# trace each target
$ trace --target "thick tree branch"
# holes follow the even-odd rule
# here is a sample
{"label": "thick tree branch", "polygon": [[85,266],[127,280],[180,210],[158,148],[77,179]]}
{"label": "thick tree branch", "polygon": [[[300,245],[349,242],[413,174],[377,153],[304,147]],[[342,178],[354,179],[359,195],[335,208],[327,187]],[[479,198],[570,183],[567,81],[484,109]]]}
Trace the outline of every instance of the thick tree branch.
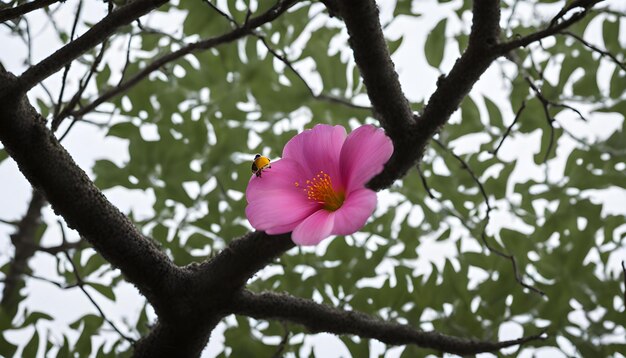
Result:
{"label": "thick tree branch", "polygon": [[405,165],[410,152],[415,148],[414,131],[415,120],[410,105],[401,88],[381,27],[378,9],[374,0],[344,0],[335,3],[346,25],[350,37],[349,42],[354,54],[355,61],[361,73],[370,100],[374,109],[374,116],[380,121],[381,125],[394,143],[394,152],[390,160],[386,163],[384,172],[369,183],[371,188],[377,190],[387,187],[396,179],[406,173],[411,165]]}
{"label": "thick tree branch", "polygon": [[41,8],[46,7],[62,0],[35,0],[30,2],[14,7],[6,9],[0,11],[0,23],[13,19],[26,14],[33,11]]}
{"label": "thick tree branch", "polygon": [[[4,97],[0,97],[0,139],[8,152],[16,161],[21,171],[34,187],[44,194],[56,212],[63,216],[69,226],[77,230],[110,263],[121,270],[128,280],[136,285],[154,306],[158,312],[162,308],[160,304],[170,298],[169,288],[180,279],[182,273],[156,245],[152,240],[143,236],[133,225],[128,218],[109,202],[60,144],[46,127],[44,120],[28,102],[25,96],[18,93],[13,93]],[[9,88],[17,79],[8,73],[0,71],[0,82]]]}
{"label": "thick tree branch", "polygon": [[[126,5],[114,11],[92,27],[84,34],[68,44],[37,64],[31,67],[22,74],[9,90],[19,92],[26,92],[34,86],[59,70],[85,52],[99,44],[116,31],[118,27],[129,24],[133,21],[167,2],[167,0],[138,0],[130,2]],[[0,97],[3,97],[3,90],[0,88]]]}
{"label": "thick tree branch", "polygon": [[230,243],[229,246],[212,259],[199,265],[188,266],[194,273],[201,291],[214,292],[218,289],[226,294],[230,294],[236,290],[241,289],[253,275],[283,253],[295,246],[289,234],[271,236],[257,231],[247,235]]}
{"label": "thick tree branch", "polygon": [[231,301],[234,313],[248,316],[258,319],[277,319],[296,323],[304,326],[313,333],[326,332],[340,335],[345,334],[350,334],[365,338],[373,338],[390,345],[401,345],[414,344],[418,346],[461,355],[468,355],[486,352],[492,352],[508,347],[525,343],[530,341],[542,339],[542,334],[519,338],[519,339],[500,342],[488,342],[465,339],[441,334],[434,332],[424,332],[407,325],[384,321],[358,312],[342,310],[319,304],[311,300],[269,292],[255,294],[248,291],[242,291]]}
{"label": "thick tree branch", "polygon": [[[405,174],[422,157],[427,144],[434,134],[446,123],[476,82],[498,55],[494,51],[500,31],[499,23],[500,15],[499,0],[483,0],[474,2],[473,23],[468,47],[447,76],[443,76],[439,79],[437,89],[431,96],[422,114],[410,129],[411,136],[409,141],[406,145],[406,149],[400,148],[400,152],[394,154],[383,172],[373,179],[368,185],[375,190],[390,186],[396,178]],[[376,71],[375,67],[371,69],[360,67],[362,71]],[[374,107],[378,105],[373,101]],[[381,101],[385,100],[384,94]]]}

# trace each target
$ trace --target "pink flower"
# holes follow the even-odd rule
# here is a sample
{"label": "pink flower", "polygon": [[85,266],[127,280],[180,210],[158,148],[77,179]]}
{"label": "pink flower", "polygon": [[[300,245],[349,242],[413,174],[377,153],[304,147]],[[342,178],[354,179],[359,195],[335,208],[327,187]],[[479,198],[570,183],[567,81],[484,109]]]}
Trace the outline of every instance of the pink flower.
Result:
{"label": "pink flower", "polygon": [[264,170],[261,177],[253,175],[250,180],[246,192],[247,203],[246,214],[252,226],[271,235],[292,232],[292,240],[299,245],[314,245],[331,235],[349,235],[362,228],[375,209],[377,200],[375,192],[364,187],[366,183],[381,171],[393,152],[393,144],[383,131],[370,125],[361,126],[348,135],[342,126],[316,125],[313,129],[304,131],[291,139],[284,148],[282,159],[272,163],[270,168]]}

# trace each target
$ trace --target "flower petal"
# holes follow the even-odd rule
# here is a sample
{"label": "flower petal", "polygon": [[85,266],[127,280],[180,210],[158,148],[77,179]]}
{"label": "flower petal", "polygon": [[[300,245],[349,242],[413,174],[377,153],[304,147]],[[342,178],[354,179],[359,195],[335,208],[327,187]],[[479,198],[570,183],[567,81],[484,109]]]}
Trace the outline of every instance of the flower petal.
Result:
{"label": "flower petal", "polygon": [[340,160],[341,175],[344,181],[347,192],[363,186],[372,178],[383,170],[383,166],[389,159],[393,152],[393,145],[391,141],[385,134],[383,130],[370,125],[363,125],[350,133],[346,139],[341,151]]}
{"label": "flower petal", "polygon": [[[271,168],[265,169],[260,178],[252,174],[246,190],[246,198],[248,202],[259,200],[266,200],[278,191],[292,190],[301,194],[301,189],[294,186],[295,182],[301,181],[305,178],[304,170],[299,163],[292,160],[282,159],[271,163]],[[302,195],[302,199],[306,201],[306,195]]]}
{"label": "flower petal", "polygon": [[375,209],[377,201],[376,192],[363,188],[349,193],[344,203],[338,210],[334,212],[335,216],[334,226],[332,232],[334,235],[347,235],[355,233],[363,227]]}
{"label": "flower petal", "polygon": [[297,188],[294,184],[302,175],[302,169],[299,164],[293,161],[284,159],[273,163],[271,168],[264,171],[261,177],[252,176],[246,190],[246,197],[248,204],[245,210],[247,218],[255,229],[266,231],[271,234],[288,232],[294,229],[296,225],[320,208],[319,204],[307,199],[301,188]]}
{"label": "flower petal", "polygon": [[321,209],[311,215],[307,218],[294,229],[292,233],[292,241],[298,245],[316,245],[324,239],[331,235],[334,224],[335,213],[322,209]]}
{"label": "flower petal", "polygon": [[[288,192],[282,192],[266,198],[266,200],[256,200],[248,204],[245,209],[246,215],[250,223],[255,229],[263,231],[269,231],[273,234],[288,232],[303,220],[319,209],[319,205],[308,200],[303,202],[298,199],[299,197],[295,196]],[[280,228],[286,230],[281,232]]]}
{"label": "flower petal", "polygon": [[292,138],[285,146],[283,152],[283,158],[293,160],[297,162],[303,167],[305,176],[309,179],[316,175],[322,170],[328,174],[333,178],[333,183],[340,184],[341,180],[338,168],[341,150],[347,135],[344,127],[340,126],[322,125],[320,124],[309,130],[306,130]]}

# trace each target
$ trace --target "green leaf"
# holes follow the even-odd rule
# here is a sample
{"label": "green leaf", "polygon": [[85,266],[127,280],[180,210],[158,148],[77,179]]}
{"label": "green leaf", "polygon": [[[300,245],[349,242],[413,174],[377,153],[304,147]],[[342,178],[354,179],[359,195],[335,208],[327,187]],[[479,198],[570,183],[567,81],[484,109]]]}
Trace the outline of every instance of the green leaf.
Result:
{"label": "green leaf", "polygon": [[499,108],[494,102],[487,97],[485,97],[487,96],[483,97],[489,116],[489,121],[491,125],[499,128],[503,128],[505,126],[504,125],[500,109]]}
{"label": "green leaf", "polygon": [[624,49],[621,45],[619,40],[620,32],[620,19],[614,20],[605,19],[603,23],[603,37],[605,46],[607,51],[615,55],[624,52]]}
{"label": "green leaf", "polygon": [[113,290],[113,287],[96,283],[90,282],[89,285],[101,294],[106,297],[112,301],[115,301],[116,296]]}
{"label": "green leaf", "polygon": [[37,321],[42,320],[53,320],[53,317],[45,313],[39,312],[31,312],[20,326],[20,328],[27,327],[35,324]]}
{"label": "green leaf", "polygon": [[24,348],[22,355],[24,357],[36,357],[39,345],[39,336],[37,331],[36,328],[31,338],[28,343]]}
{"label": "green leaf", "polygon": [[443,60],[446,41],[445,34],[446,26],[447,22],[447,18],[442,19],[444,20],[439,21],[430,33],[429,33],[425,43],[424,49],[424,53],[426,57],[428,63],[433,67],[438,68]]}
{"label": "green leaf", "polygon": [[398,49],[401,45],[403,41],[404,37],[401,36],[396,40],[391,41],[390,39],[388,42],[389,52],[390,54],[394,54]]}
{"label": "green leaf", "polygon": [[4,333],[0,331],[0,356],[7,357],[13,357],[17,349],[17,346],[7,341],[4,337]]}
{"label": "green leaf", "polygon": [[201,249],[210,244],[212,240],[208,238],[204,235],[197,233],[193,233],[187,240],[185,246],[192,249]]}

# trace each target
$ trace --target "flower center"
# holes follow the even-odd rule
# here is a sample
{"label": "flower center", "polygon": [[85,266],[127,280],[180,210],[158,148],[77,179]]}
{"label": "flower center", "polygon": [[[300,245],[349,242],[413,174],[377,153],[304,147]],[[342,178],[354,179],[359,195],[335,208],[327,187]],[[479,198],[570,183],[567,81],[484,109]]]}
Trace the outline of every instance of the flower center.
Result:
{"label": "flower center", "polygon": [[[308,199],[323,205],[325,210],[334,211],[341,207],[345,199],[344,193],[340,191],[338,192],[333,189],[331,177],[322,171],[321,171],[310,180],[306,180],[305,184],[306,186],[302,189],[306,194]],[[300,187],[300,183],[298,182],[293,183],[296,187]]]}

